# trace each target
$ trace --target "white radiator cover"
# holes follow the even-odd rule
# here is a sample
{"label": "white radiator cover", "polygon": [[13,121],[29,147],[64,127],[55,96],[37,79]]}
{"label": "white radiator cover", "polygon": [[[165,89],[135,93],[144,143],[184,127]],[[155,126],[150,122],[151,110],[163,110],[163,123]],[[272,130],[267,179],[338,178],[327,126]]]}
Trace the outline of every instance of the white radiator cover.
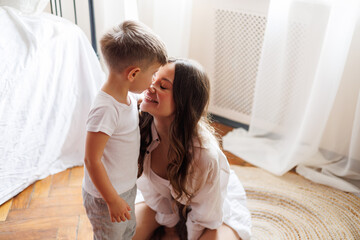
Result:
{"label": "white radiator cover", "polygon": [[229,0],[223,1],[209,1],[202,0],[198,1],[194,1],[193,9],[191,39],[190,44],[189,57],[199,61],[205,68],[208,73],[211,80],[211,99],[209,110],[211,113],[242,123],[249,124],[253,101],[256,78],[265,29],[266,23],[266,14],[268,6],[268,1],[238,1]]}
{"label": "white radiator cover", "polygon": [[[265,16],[257,15],[250,13],[218,9],[215,10],[214,51],[214,71],[212,89],[213,87],[211,110],[218,112],[222,115],[225,114],[242,114],[242,118],[251,115],[252,103],[254,95],[254,90],[256,78],[265,28],[266,22]],[[227,112],[222,113],[225,109]]]}

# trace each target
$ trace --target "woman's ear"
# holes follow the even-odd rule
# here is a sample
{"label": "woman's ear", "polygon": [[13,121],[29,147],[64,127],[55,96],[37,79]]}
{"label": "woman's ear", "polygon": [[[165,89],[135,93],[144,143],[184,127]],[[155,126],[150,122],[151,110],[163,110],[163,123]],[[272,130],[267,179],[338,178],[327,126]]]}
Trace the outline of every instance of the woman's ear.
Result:
{"label": "woman's ear", "polygon": [[128,75],[127,77],[130,82],[133,82],[135,79],[137,75],[140,71],[140,68],[138,67],[130,67],[128,70]]}

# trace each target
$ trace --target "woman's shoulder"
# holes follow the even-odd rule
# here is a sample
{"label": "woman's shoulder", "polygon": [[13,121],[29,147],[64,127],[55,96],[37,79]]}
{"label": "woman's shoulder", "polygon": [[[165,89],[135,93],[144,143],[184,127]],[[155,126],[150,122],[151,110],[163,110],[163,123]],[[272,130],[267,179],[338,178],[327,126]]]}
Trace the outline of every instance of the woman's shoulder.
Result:
{"label": "woman's shoulder", "polygon": [[200,169],[204,172],[207,170],[211,170],[217,166],[219,165],[220,158],[222,157],[221,150],[218,143],[214,137],[214,139],[201,137],[199,138],[195,138],[193,141],[193,161],[194,166]]}
{"label": "woman's shoulder", "polygon": [[226,170],[228,165],[227,159],[220,147],[219,142],[213,132],[209,130],[206,126],[199,126],[198,136],[193,139],[193,163],[204,172],[207,168],[210,172],[215,168],[220,168]]}

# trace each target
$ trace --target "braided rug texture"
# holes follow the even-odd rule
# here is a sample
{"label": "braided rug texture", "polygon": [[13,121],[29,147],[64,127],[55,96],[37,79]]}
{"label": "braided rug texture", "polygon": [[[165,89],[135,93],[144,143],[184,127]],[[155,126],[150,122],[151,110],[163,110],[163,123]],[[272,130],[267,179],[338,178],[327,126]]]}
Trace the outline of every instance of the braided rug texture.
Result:
{"label": "braided rug texture", "polygon": [[246,191],[247,197],[247,204],[252,216],[252,240],[262,240],[269,239],[276,240],[315,239],[328,240],[349,239],[360,240],[360,198],[350,193],[346,193],[336,189],[322,185],[314,183],[294,173],[288,173],[280,177],[271,174],[259,168],[252,167],[230,166],[236,172]]}

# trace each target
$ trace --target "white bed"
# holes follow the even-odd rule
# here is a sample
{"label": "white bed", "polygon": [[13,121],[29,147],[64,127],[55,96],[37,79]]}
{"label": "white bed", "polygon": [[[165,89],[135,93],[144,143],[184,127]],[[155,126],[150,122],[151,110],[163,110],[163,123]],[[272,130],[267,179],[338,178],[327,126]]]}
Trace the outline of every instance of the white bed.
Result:
{"label": "white bed", "polygon": [[85,35],[80,28],[65,19],[45,13],[28,15],[10,7],[0,7],[0,137],[0,204],[13,197],[35,181],[64,170],[70,167],[83,164],[85,133],[85,124],[89,108],[95,95],[103,82],[105,76],[100,66],[98,59]]}

